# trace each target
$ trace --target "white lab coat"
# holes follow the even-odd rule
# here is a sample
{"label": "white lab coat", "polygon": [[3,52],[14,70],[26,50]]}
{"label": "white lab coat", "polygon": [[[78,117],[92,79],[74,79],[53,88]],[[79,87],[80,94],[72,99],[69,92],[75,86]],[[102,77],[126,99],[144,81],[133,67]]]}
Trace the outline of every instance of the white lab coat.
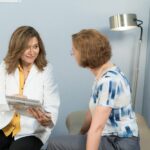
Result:
{"label": "white lab coat", "polygon": [[[51,113],[52,121],[55,126],[58,114],[58,110],[60,102],[59,95],[57,90],[57,86],[54,82],[52,70],[52,67],[49,63],[44,69],[44,71],[39,71],[37,67],[33,65],[27,78],[24,86],[24,90],[23,95],[30,99],[33,99],[38,100],[42,103],[44,108],[46,112],[50,112]],[[7,106],[7,102],[5,98],[5,95],[14,95],[19,93],[19,71],[17,68],[14,73],[10,74],[7,74],[6,71],[5,67],[6,67],[4,62],[2,62],[0,66],[0,112],[0,117],[5,114],[7,118],[7,113],[1,113],[4,109],[8,109],[2,106]],[[21,126],[21,130],[15,137],[15,139],[31,135],[34,135],[42,140],[43,143],[47,140],[50,134],[52,129],[51,124],[49,127],[45,127],[39,124],[37,120],[34,118],[21,115],[21,119],[20,122]]]}

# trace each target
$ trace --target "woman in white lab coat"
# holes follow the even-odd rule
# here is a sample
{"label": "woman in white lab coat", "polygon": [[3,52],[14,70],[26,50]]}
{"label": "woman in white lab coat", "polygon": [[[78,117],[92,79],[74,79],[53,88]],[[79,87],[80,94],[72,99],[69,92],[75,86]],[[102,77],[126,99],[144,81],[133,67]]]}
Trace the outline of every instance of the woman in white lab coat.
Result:
{"label": "woman in white lab coat", "polygon": [[[0,150],[4,149],[13,150],[39,150],[43,144],[48,138],[54,125],[55,125],[57,119],[59,104],[59,95],[57,90],[57,86],[54,82],[53,74],[53,70],[51,65],[47,63],[45,49],[42,41],[39,34],[33,27],[27,26],[21,26],[15,30],[10,39],[8,51],[6,56],[0,65],[0,125]],[[32,116],[23,115],[13,111],[9,110],[7,101],[5,97],[6,95],[23,97],[31,99],[40,101],[43,106],[44,110],[36,108],[30,108],[26,111]]]}

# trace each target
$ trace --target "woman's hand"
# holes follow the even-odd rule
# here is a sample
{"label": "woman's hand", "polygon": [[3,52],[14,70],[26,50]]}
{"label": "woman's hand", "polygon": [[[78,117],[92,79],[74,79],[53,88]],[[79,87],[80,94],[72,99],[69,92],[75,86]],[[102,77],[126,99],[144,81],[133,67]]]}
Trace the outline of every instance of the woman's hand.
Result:
{"label": "woman's hand", "polygon": [[35,117],[40,124],[46,127],[47,126],[52,126],[50,125],[54,122],[52,122],[50,113],[47,113],[42,110],[39,108],[28,108],[28,113],[29,113],[34,117]]}
{"label": "woman's hand", "polygon": [[92,118],[90,110],[88,110],[85,115],[85,119],[82,126],[80,130],[80,134],[86,134],[87,133],[89,129],[91,124]]}

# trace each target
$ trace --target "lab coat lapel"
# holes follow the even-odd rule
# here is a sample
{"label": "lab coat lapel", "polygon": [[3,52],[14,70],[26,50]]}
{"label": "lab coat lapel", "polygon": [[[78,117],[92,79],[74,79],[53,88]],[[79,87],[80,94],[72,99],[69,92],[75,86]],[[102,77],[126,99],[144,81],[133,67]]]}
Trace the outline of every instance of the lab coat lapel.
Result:
{"label": "lab coat lapel", "polygon": [[19,86],[19,71],[17,67],[14,73],[14,75],[13,75],[17,85]]}
{"label": "lab coat lapel", "polygon": [[[38,70],[38,69],[34,63],[33,66],[32,66],[28,76],[25,84],[28,84],[26,83],[30,82],[31,79],[37,74]],[[19,72],[18,68],[17,68],[14,73],[14,78],[18,86],[19,86]]]}
{"label": "lab coat lapel", "polygon": [[33,66],[31,68],[28,76],[25,84],[28,84],[33,77],[36,76],[36,75],[38,71],[38,67],[37,69],[36,65],[33,64]]}

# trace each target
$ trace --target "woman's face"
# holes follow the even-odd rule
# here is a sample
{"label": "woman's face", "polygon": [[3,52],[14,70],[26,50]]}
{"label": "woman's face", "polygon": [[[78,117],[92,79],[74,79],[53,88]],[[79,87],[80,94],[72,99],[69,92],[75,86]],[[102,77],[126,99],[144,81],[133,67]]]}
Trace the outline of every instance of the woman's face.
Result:
{"label": "woman's face", "polygon": [[39,46],[38,41],[36,37],[34,37],[30,39],[27,45],[27,47],[23,54],[22,53],[21,59],[22,65],[32,65],[36,59],[38,55],[40,50],[39,51]]}
{"label": "woman's face", "polygon": [[80,55],[79,51],[75,48],[73,42],[72,45],[72,54],[75,58],[76,62],[80,65]]}

